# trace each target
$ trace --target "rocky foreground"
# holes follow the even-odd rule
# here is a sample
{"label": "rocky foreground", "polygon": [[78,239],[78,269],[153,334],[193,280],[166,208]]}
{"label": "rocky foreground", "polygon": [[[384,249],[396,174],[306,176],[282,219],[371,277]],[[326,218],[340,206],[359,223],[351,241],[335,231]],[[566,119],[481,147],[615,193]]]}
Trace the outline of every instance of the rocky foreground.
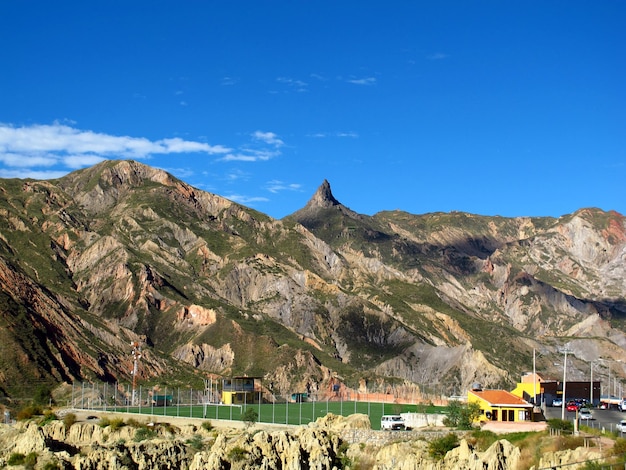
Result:
{"label": "rocky foreground", "polygon": [[[174,418],[166,422],[140,422],[130,419],[102,417],[75,422],[68,427],[63,421],[54,420],[42,425],[35,421],[21,422],[11,426],[0,424],[0,468],[17,464],[27,468],[92,470],[109,469],[220,469],[296,469],[327,470],[347,468],[357,469],[440,470],[451,469],[512,470],[529,468],[520,449],[502,438],[480,453],[469,441],[461,436],[460,445],[440,458],[431,455],[429,443],[449,434],[448,430],[417,431],[404,433],[371,431],[368,416],[354,415],[346,418],[329,415],[308,426],[273,429],[257,425],[242,429],[231,427],[212,427],[211,423],[199,421],[195,424]],[[569,464],[568,469],[579,468],[573,463],[601,457],[601,449],[582,447],[572,451],[557,451],[544,454],[537,468]]]}

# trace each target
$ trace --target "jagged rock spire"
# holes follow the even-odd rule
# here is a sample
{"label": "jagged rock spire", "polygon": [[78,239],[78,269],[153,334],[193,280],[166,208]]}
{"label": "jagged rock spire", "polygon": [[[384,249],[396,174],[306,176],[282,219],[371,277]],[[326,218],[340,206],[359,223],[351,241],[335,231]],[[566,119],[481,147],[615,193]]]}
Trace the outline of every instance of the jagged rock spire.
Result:
{"label": "jagged rock spire", "polygon": [[335,199],[331,191],[330,183],[325,179],[322,184],[317,190],[306,206],[310,208],[312,207],[329,208],[333,206],[340,205],[339,201]]}

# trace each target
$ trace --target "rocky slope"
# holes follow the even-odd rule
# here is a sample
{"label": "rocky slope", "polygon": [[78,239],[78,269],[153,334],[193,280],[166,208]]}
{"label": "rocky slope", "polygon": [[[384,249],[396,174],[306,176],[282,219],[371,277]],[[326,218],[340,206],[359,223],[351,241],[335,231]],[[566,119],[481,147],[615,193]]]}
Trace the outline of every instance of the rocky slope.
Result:
{"label": "rocky slope", "polygon": [[[324,470],[348,468],[432,470],[464,469],[489,470],[525,470],[538,456],[529,459],[503,436],[482,451],[470,434],[460,432],[457,446],[443,455],[434,455],[430,447],[432,443],[449,435],[450,429],[432,429],[426,432],[394,433],[369,430],[369,421],[366,415],[354,415],[346,418],[329,415],[305,427],[292,427],[288,429],[235,429],[222,426],[214,429],[175,418],[170,422],[116,422],[114,418],[92,422],[78,422],[68,427],[63,422],[54,420],[42,425],[32,422],[21,422],[14,426],[0,425],[0,466],[14,465],[18,458],[29,459],[32,468],[98,469],[233,469],[297,469],[302,468]],[[559,439],[543,435],[539,468],[556,465],[566,465],[572,468],[582,468],[585,461],[608,457],[611,453],[598,447],[581,447],[570,450],[545,450],[561,446]]]}
{"label": "rocky slope", "polygon": [[[588,208],[559,218],[502,218],[459,213],[410,214],[394,210],[369,216],[357,214],[336,200],[325,181],[304,208],[281,221],[192,187],[166,173],[132,161],[108,161],[52,181],[0,180],[0,393],[28,397],[35,385],[81,379],[128,380],[132,365],[129,343],[142,344],[141,379],[200,381],[209,375],[245,374],[266,377],[282,395],[308,387],[321,394],[335,381],[373,391],[393,381],[437,386],[444,393],[460,393],[475,381],[489,387],[511,387],[532,365],[533,348],[539,353],[537,367],[545,375],[559,376],[559,349],[567,345],[572,354],[570,378],[587,379],[590,360],[622,358],[626,344],[626,223],[623,215]],[[614,362],[610,373],[625,376],[622,363]],[[597,378],[608,375],[607,367],[594,372]]]}

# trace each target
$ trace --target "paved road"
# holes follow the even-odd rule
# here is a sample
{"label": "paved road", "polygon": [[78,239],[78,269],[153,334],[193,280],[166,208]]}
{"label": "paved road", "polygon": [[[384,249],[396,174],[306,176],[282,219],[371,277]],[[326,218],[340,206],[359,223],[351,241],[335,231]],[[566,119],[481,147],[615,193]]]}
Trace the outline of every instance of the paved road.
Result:
{"label": "paved road", "polygon": [[[587,422],[587,420],[581,420],[583,425],[587,425],[594,428],[604,429],[608,431],[615,431],[617,423],[621,420],[626,418],[626,412],[622,412],[617,410],[611,410],[593,409],[592,411],[594,419]],[[562,415],[562,411],[561,407],[546,407],[546,419],[556,418],[560,419]],[[571,421],[575,420],[576,412],[568,412],[566,409],[565,414],[565,419]],[[622,433],[624,437],[626,437],[626,433]]]}

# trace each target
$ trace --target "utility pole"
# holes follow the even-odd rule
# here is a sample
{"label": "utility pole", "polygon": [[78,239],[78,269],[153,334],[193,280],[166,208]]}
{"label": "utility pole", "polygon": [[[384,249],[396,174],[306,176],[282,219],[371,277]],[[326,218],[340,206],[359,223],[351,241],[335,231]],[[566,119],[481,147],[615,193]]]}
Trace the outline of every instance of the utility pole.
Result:
{"label": "utility pole", "polygon": [[564,367],[563,374],[562,395],[562,410],[561,419],[565,421],[565,414],[566,392],[566,377],[567,359],[567,355],[568,351],[567,346],[566,349],[562,352],[564,352]]}
{"label": "utility pole", "polygon": [[132,388],[131,404],[134,406],[136,403],[136,379],[138,371],[138,363],[142,356],[141,351],[141,347],[138,342],[134,341],[136,342],[131,342],[133,361],[133,366],[132,375],[133,379]]}

